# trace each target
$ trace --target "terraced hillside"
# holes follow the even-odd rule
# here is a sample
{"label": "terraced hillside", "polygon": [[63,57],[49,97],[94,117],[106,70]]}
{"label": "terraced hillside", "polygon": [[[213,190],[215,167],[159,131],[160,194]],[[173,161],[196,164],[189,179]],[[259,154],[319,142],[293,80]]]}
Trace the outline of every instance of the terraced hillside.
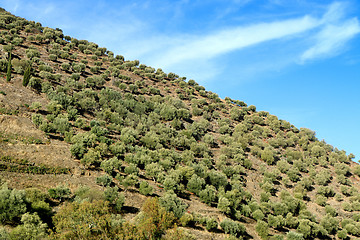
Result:
{"label": "terraced hillside", "polygon": [[0,154],[0,239],[290,239],[355,239],[360,236],[360,166],[353,161],[354,156],[317,139],[313,130],[299,128],[264,111],[256,111],[256,107],[230,98],[220,99],[217,94],[207,91],[193,80],[144,65],[137,60],[130,61],[94,43],[65,36],[61,30],[44,27],[40,24],[17,17],[1,9],[0,14]]}

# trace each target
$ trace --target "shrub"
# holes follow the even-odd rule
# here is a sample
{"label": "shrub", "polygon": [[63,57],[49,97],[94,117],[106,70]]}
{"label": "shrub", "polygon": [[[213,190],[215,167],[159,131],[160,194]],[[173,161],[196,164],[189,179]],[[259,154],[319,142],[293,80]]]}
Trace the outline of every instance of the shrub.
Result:
{"label": "shrub", "polygon": [[61,68],[65,71],[69,71],[71,65],[69,63],[65,62],[61,64]]}
{"label": "shrub", "polygon": [[31,77],[28,83],[28,87],[29,86],[35,90],[40,91],[41,91],[42,86],[42,82],[39,78]]}
{"label": "shrub", "polygon": [[347,231],[346,229],[343,229],[337,232],[337,234],[338,238],[341,239],[347,239],[348,238]]}
{"label": "shrub", "polygon": [[60,185],[54,188],[50,188],[48,191],[50,197],[55,199],[59,199],[61,202],[64,198],[68,198],[69,197],[71,193],[70,189],[64,186]]}
{"label": "shrub", "polygon": [[268,223],[270,227],[276,228],[280,228],[284,226],[285,224],[285,220],[283,216],[279,215],[278,216],[268,215]]}
{"label": "shrub", "polygon": [[25,213],[21,218],[22,225],[17,226],[15,229],[13,229],[10,235],[12,240],[13,239],[45,239],[47,235],[47,224],[42,223],[42,222],[40,218],[37,213]]}
{"label": "shrub", "polygon": [[168,192],[164,194],[159,200],[160,205],[165,208],[168,212],[170,212],[174,213],[174,216],[178,218],[180,218],[184,213],[188,205],[183,202],[182,200],[177,197],[175,193],[171,192]]}
{"label": "shrub", "polygon": [[205,185],[205,180],[197,175],[195,173],[190,179],[188,182],[187,187],[187,188],[189,191],[194,193],[198,195],[201,190],[202,190],[204,185]]}
{"label": "shrub", "polygon": [[194,220],[194,216],[193,215],[189,213],[185,213],[179,220],[180,222],[183,227],[187,226],[192,225]]}
{"label": "shrub", "polygon": [[216,229],[217,229],[218,225],[218,224],[215,218],[207,218],[206,221],[206,228],[208,231],[212,231]]}
{"label": "shrub", "polygon": [[151,187],[147,181],[141,181],[139,188],[139,192],[144,195],[148,195],[152,194],[154,189],[153,189],[152,185]]}
{"label": "shrub", "polygon": [[33,114],[32,117],[32,122],[38,127],[42,124],[43,120],[43,118],[41,114]]}
{"label": "shrub", "polygon": [[336,218],[329,215],[326,215],[325,217],[321,219],[320,225],[330,234],[335,234],[337,232],[339,225],[339,220]]}
{"label": "shrub", "polygon": [[22,214],[26,212],[26,207],[25,192],[26,191],[13,189],[13,190],[8,189],[7,185],[5,184],[1,186],[0,191],[0,222],[3,223],[11,223],[15,222],[19,219]]}
{"label": "shrub", "polygon": [[52,61],[56,61],[58,57],[56,56],[58,55],[53,54],[49,54],[49,59]]}
{"label": "shrub", "polygon": [[156,198],[148,198],[142,207],[141,215],[139,215],[138,220],[138,227],[142,236],[137,236],[138,238],[149,239],[160,239],[166,229],[172,226],[174,221],[174,214],[168,212],[161,206],[160,201]]}
{"label": "shrub", "polygon": [[304,240],[303,234],[291,231],[289,231],[286,236],[287,238],[287,240]]}
{"label": "shrub", "polygon": [[229,214],[231,211],[230,205],[231,205],[230,201],[225,197],[219,197],[218,202],[217,208],[222,212],[225,213]]}
{"label": "shrub", "polygon": [[255,210],[252,214],[253,218],[258,221],[261,220],[263,220],[265,216],[263,212],[259,209]]}
{"label": "shrub", "polygon": [[220,227],[224,230],[225,233],[230,234],[236,237],[238,237],[245,234],[246,233],[246,229],[241,223],[233,221],[233,220],[226,218],[220,223]]}
{"label": "shrub", "polygon": [[272,150],[268,148],[265,148],[261,153],[261,159],[265,161],[267,164],[272,165],[274,162],[274,154]]}
{"label": "shrub", "polygon": [[317,195],[316,198],[315,202],[319,205],[321,206],[325,206],[327,201],[327,198],[325,196],[321,195]]}
{"label": "shrub", "polygon": [[100,162],[101,156],[100,152],[98,150],[91,148],[83,155],[83,158],[81,159],[81,163],[87,167],[90,167],[92,165],[96,165]]}
{"label": "shrub", "polygon": [[267,238],[269,234],[269,225],[265,222],[261,220],[259,220],[256,225],[255,228],[255,229],[259,236],[263,239],[267,239]]}
{"label": "shrub", "polygon": [[105,200],[109,202],[113,207],[116,211],[120,211],[123,206],[125,202],[125,197],[123,193],[120,193],[119,195],[118,188],[119,187],[108,187],[104,192]]}
{"label": "shrub", "polygon": [[96,178],[96,182],[97,184],[102,186],[105,187],[110,185],[112,181],[112,178],[108,175],[104,175]]}
{"label": "shrub", "polygon": [[115,239],[115,234],[110,227],[111,219],[111,215],[109,211],[109,207],[107,203],[103,201],[95,201],[91,203],[86,201],[80,203],[74,202],[63,205],[60,209],[55,215],[53,219],[56,232],[54,235],[54,239],[95,239],[93,238],[102,239]]}
{"label": "shrub", "polygon": [[34,49],[27,49],[26,51],[26,55],[30,60],[36,58],[36,57],[40,57],[40,52],[38,50]]}

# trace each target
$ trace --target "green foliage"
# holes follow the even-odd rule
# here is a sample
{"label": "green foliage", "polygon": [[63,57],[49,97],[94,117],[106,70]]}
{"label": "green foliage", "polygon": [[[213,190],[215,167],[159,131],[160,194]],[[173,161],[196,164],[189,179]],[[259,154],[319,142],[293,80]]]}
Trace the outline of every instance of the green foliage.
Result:
{"label": "green foliage", "polygon": [[95,149],[91,148],[83,155],[83,158],[81,159],[81,163],[85,165],[87,167],[89,167],[93,165],[98,165],[101,159],[101,155],[99,151]]}
{"label": "green foliage", "polygon": [[147,181],[141,181],[139,188],[139,192],[144,195],[148,195],[152,194],[154,190],[152,186],[151,187]]}
{"label": "green foliage", "polygon": [[41,114],[33,114],[32,117],[32,121],[38,128],[43,122],[43,118]]}
{"label": "green foliage", "polygon": [[270,227],[275,228],[282,228],[285,224],[285,220],[283,216],[281,215],[273,216],[275,215],[268,215],[268,223]]}
{"label": "green foliage", "polygon": [[160,201],[156,198],[148,198],[142,207],[142,210],[138,216],[138,225],[140,233],[144,239],[159,239],[166,229],[172,226],[174,221],[174,214],[171,212],[167,212],[161,205]]}
{"label": "green foliage", "polygon": [[13,190],[9,189],[6,184],[3,184],[0,189],[0,222],[3,223],[13,223],[18,221],[23,213],[25,213],[27,208],[26,207],[25,191],[13,189]]}
{"label": "green foliage", "polygon": [[343,229],[337,232],[337,237],[340,239],[347,239],[348,237],[347,230],[345,229]]}
{"label": "green foliage", "polygon": [[120,193],[118,187],[114,186],[116,187],[108,187],[104,192],[105,200],[109,202],[113,207],[116,211],[120,211],[123,206],[125,202],[125,198],[124,194]]}
{"label": "green foliage", "polygon": [[339,225],[339,220],[336,218],[329,215],[326,215],[325,217],[321,219],[320,225],[330,234],[335,234],[337,232]]}
{"label": "green foliage", "polygon": [[207,218],[206,221],[206,228],[208,231],[212,231],[216,229],[217,229],[218,225],[218,224],[215,218]]}
{"label": "green foliage", "polygon": [[194,217],[193,215],[189,213],[185,213],[179,220],[181,224],[183,227],[192,225],[194,222]]}
{"label": "green foliage", "polygon": [[222,212],[225,213],[229,214],[231,211],[230,205],[231,205],[230,201],[225,197],[219,197],[218,202],[217,208]]}
{"label": "green foliage", "polygon": [[86,201],[90,202],[104,200],[105,198],[104,191],[96,190],[97,189],[90,188],[87,186],[80,186],[74,193],[75,196],[73,200],[79,203]]}
{"label": "green foliage", "polygon": [[272,150],[268,148],[265,148],[261,153],[261,159],[267,163],[267,164],[272,165],[274,162],[274,154]]}
{"label": "green foliage", "polygon": [[172,192],[166,192],[159,200],[160,205],[165,208],[166,211],[174,213],[174,215],[176,218],[180,218],[184,213],[188,205],[186,204],[180,199]]}
{"label": "green foliage", "polygon": [[245,234],[246,232],[246,228],[240,223],[227,218],[226,218],[220,223],[220,227],[224,230],[225,233],[230,234],[236,237],[238,237]]}
{"label": "green foliage", "polygon": [[199,192],[199,196],[201,200],[202,201],[208,204],[210,204],[216,200],[217,196],[217,192],[214,186],[210,185],[206,185],[205,189],[204,189]]}
{"label": "green foliage", "polygon": [[57,212],[53,218],[56,232],[55,231],[54,237],[58,239],[111,239],[115,237],[115,231],[111,227],[111,216],[109,210],[108,203],[101,201],[95,201],[91,203],[86,201],[80,203],[74,202],[70,203],[68,202]]}
{"label": "green foliage", "polygon": [[41,219],[40,218],[37,214],[38,213],[29,214],[31,213],[25,213],[21,218],[22,225],[17,226],[11,233],[10,236],[13,239],[22,239],[26,240],[39,239],[45,239],[47,235],[47,224],[42,223]]}
{"label": "green foliage", "polygon": [[26,55],[30,60],[35,58],[38,57],[36,58],[40,57],[40,52],[38,50],[34,49],[30,49],[32,48],[26,50]]}
{"label": "green foliage", "polygon": [[289,231],[286,236],[287,238],[287,240],[304,240],[303,234],[291,231]]}
{"label": "green foliage", "polygon": [[257,220],[257,223],[255,227],[255,229],[259,236],[263,239],[267,239],[269,234],[269,227],[268,223],[264,222],[266,221],[259,220],[258,222]]}
{"label": "green foliage", "polygon": [[6,77],[6,81],[9,82],[10,82],[11,78],[12,66],[11,60],[12,58],[11,52],[10,51],[8,58],[7,70]]}
{"label": "green foliage", "polygon": [[50,197],[54,199],[59,199],[61,201],[66,198],[69,198],[71,193],[70,189],[62,185],[60,185],[54,188],[50,188],[48,191]]}
{"label": "green foliage", "polygon": [[263,220],[265,216],[263,212],[259,209],[255,210],[252,214],[253,218],[258,221],[261,220]]}
{"label": "green foliage", "polygon": [[31,69],[32,69],[30,64],[26,66],[23,77],[23,84],[22,82],[23,86],[25,86],[26,87],[29,83],[31,76]]}
{"label": "green foliage", "polygon": [[96,178],[96,183],[101,186],[106,187],[110,185],[112,181],[112,178],[108,175],[104,175]]}
{"label": "green foliage", "polygon": [[41,79],[35,77],[31,77],[28,83],[28,87],[29,86],[35,90],[40,91],[41,91],[42,87],[42,80],[39,80]]}
{"label": "green foliage", "polygon": [[2,239],[6,240],[10,239],[10,235],[9,234],[3,226],[0,226],[0,239]]}

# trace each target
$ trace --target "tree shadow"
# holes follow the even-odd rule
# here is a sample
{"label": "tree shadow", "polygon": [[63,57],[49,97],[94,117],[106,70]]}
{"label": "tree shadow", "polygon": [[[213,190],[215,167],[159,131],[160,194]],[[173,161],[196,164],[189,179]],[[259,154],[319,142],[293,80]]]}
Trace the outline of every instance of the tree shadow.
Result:
{"label": "tree shadow", "polygon": [[135,214],[139,212],[140,210],[140,209],[135,207],[129,206],[123,206],[122,208],[122,212],[126,213],[130,213]]}

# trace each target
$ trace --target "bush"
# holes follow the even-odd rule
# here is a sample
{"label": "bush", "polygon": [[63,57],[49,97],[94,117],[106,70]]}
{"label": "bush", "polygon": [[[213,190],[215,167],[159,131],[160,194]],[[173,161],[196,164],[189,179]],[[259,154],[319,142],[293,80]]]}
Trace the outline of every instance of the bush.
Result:
{"label": "bush", "polygon": [[28,83],[28,87],[29,86],[34,89],[38,91],[41,91],[42,85],[42,80],[38,79],[40,78],[31,77]]}
{"label": "bush", "polygon": [[263,212],[259,209],[255,210],[252,214],[253,218],[258,221],[261,220],[263,220],[265,216]]}
{"label": "bush", "polygon": [[56,232],[54,235],[54,239],[114,239],[116,235],[115,234],[110,226],[111,222],[111,216],[107,202],[101,201],[95,201],[91,203],[86,201],[80,203],[74,202],[63,205],[60,209],[55,215],[53,219]]}
{"label": "bush", "polygon": [[230,201],[225,197],[221,197],[218,199],[218,203],[217,207],[221,212],[229,214],[231,211],[230,205],[231,205]]}
{"label": "bush", "polygon": [[68,188],[64,186],[60,185],[54,188],[50,188],[48,191],[50,197],[54,199],[59,199],[61,201],[65,198],[71,197],[70,196],[71,192],[69,188]]}
{"label": "bush", "polygon": [[139,192],[144,195],[148,195],[152,194],[154,190],[152,186],[151,187],[147,181],[141,181],[139,188]]}
{"label": "bush", "polygon": [[187,213],[185,213],[179,220],[182,226],[185,227],[193,224],[194,218],[195,217],[191,214]]}
{"label": "bush", "polygon": [[142,207],[141,215],[139,215],[138,220],[138,227],[143,237],[137,236],[138,238],[151,239],[160,239],[166,229],[172,226],[174,221],[174,214],[168,212],[160,205],[160,201],[156,198],[148,198]]}
{"label": "bush", "polygon": [[57,59],[57,55],[53,54],[49,54],[49,59],[52,61],[56,61]]}
{"label": "bush", "polygon": [[226,218],[220,223],[220,227],[224,230],[225,233],[230,234],[236,237],[238,237],[245,234],[246,233],[246,229],[241,223],[233,221],[233,220]]}
{"label": "bush", "polygon": [[29,214],[31,213],[25,213],[22,217],[21,219],[22,225],[17,226],[11,233],[10,235],[12,239],[22,239],[26,240],[37,239],[45,239],[47,235],[46,233],[47,231],[47,224],[42,223],[41,219],[40,218],[37,214],[38,213]]}
{"label": "bush", "polygon": [[274,162],[274,154],[272,150],[268,148],[265,148],[261,153],[261,159],[267,163],[267,164],[272,165]]}
{"label": "bush", "polygon": [[278,216],[268,215],[268,223],[270,227],[275,228],[280,228],[284,226],[285,224],[285,220],[283,216],[279,215]]}
{"label": "bush", "polygon": [[291,231],[289,231],[286,236],[287,238],[287,240],[304,240],[303,234]]}
{"label": "bush", "polygon": [[321,220],[320,225],[330,234],[335,234],[337,232],[339,225],[339,220],[336,218],[329,215],[327,215]]}
{"label": "bush", "polygon": [[269,234],[269,225],[265,222],[261,220],[259,220],[256,225],[255,228],[255,229],[259,236],[263,239],[267,239],[267,238]]}
{"label": "bush", "polygon": [[202,201],[208,204],[209,204],[215,201],[216,199],[217,192],[214,186],[210,185],[206,185],[205,189],[204,189],[199,192],[199,196],[201,200]]}
{"label": "bush", "polygon": [[108,175],[102,175],[104,176],[97,177],[96,180],[96,184],[100,185],[101,186],[106,187],[110,185],[112,181],[112,178]]}
{"label": "bush", "polygon": [[212,231],[216,229],[217,229],[218,225],[218,224],[215,218],[207,218],[206,221],[206,228],[208,231]]}
{"label": "bush", "polygon": [[325,196],[321,195],[317,195],[316,198],[315,202],[319,205],[324,207],[326,205],[327,199]]}
{"label": "bush", "polygon": [[347,231],[346,229],[343,229],[337,232],[337,234],[338,238],[341,239],[347,239],[348,238]]}
{"label": "bush", "polygon": [[171,192],[168,192],[164,194],[159,200],[160,205],[165,208],[166,211],[174,213],[174,215],[176,218],[180,218],[184,213],[188,205],[183,202],[182,200],[177,197],[175,193]]}
{"label": "bush", "polygon": [[41,114],[33,114],[32,117],[32,122],[38,127],[42,124],[43,120],[43,118]]}
{"label": "bush", "polygon": [[61,64],[61,68],[65,71],[68,71],[69,70],[71,65],[69,63],[65,62]]}
{"label": "bush", "polygon": [[26,206],[25,191],[21,190],[17,190],[13,189],[13,190],[8,189],[7,185],[5,184],[1,186],[0,191],[0,223],[13,223],[17,221],[18,221],[22,214],[26,212]]}

